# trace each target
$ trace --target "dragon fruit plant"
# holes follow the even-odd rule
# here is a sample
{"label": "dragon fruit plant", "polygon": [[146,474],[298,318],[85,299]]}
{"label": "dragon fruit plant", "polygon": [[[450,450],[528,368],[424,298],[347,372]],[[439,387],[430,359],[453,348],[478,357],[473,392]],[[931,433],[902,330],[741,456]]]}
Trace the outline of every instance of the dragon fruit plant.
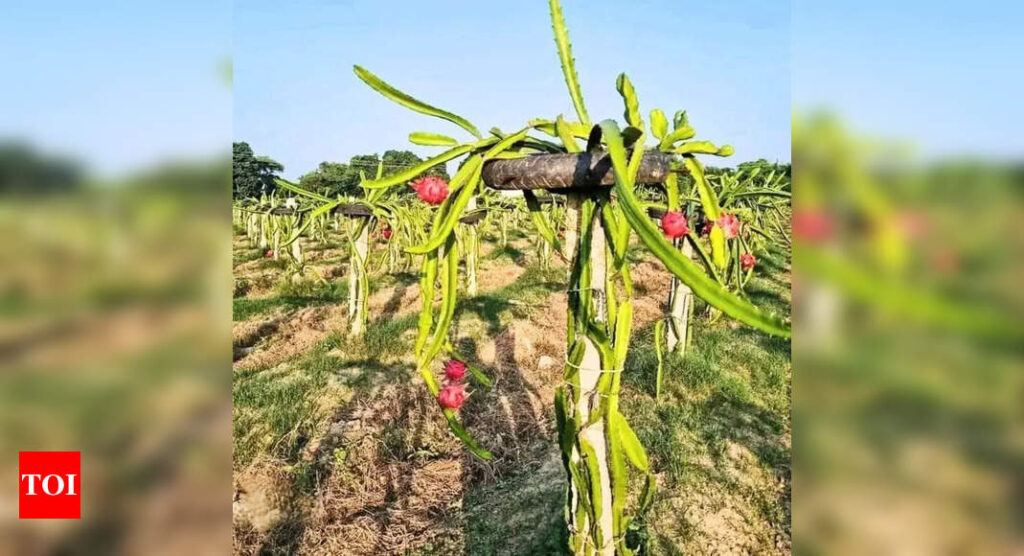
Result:
{"label": "dragon fruit plant", "polygon": [[[457,226],[457,235],[459,247],[465,254],[466,286],[466,294],[471,297],[478,294],[478,280],[480,241],[478,223],[464,224]],[[475,211],[478,207],[479,197],[474,197],[467,205],[467,211]]]}
{"label": "dragon fruit plant", "polygon": [[486,204],[489,210],[487,221],[490,223],[492,237],[501,248],[507,247],[509,243],[509,234],[510,230],[524,229],[528,226],[527,221],[529,217],[524,204],[517,198],[506,196],[492,196],[487,198]]}
{"label": "dragon fruit plant", "polygon": [[297,238],[284,245],[283,241],[291,237],[294,231],[299,227],[301,218],[296,199],[292,197],[285,200],[280,206],[288,212],[279,215],[271,212],[270,218],[273,231],[274,258],[277,259],[282,250],[287,254],[287,261],[290,280],[294,281],[301,278],[305,269],[305,262],[302,250],[302,242]]}
{"label": "dragon fruit plant", "polygon": [[390,224],[393,234],[392,238],[388,240],[386,256],[386,261],[388,272],[407,271],[413,268],[418,257],[407,252],[406,247],[418,244],[427,239],[427,231],[432,215],[430,207],[418,200],[409,202],[403,200],[393,202],[390,206],[391,213]]}
{"label": "dragon fruit plant", "polygon": [[[338,213],[336,223],[346,237],[349,250],[349,297],[348,301],[349,317],[349,336],[358,337],[364,333],[368,320],[369,281],[367,277],[369,262],[369,233],[382,220],[389,223],[387,228],[392,229],[391,223],[394,219],[395,208],[382,199],[383,191],[367,191],[363,199],[338,196],[333,199],[305,189],[284,179],[276,178],[278,186],[307,198],[315,207],[305,213],[302,223],[292,227],[283,245],[295,245],[306,230],[325,216],[343,207],[364,209],[358,217],[350,218]],[[376,175],[379,180],[383,172],[383,162],[378,167]]]}
{"label": "dragon fruit plant", "polygon": [[[696,254],[708,274],[732,292],[742,296],[756,264],[755,250],[764,250],[773,245],[789,245],[790,184],[787,176],[772,171],[762,176],[760,166],[752,170],[715,174],[707,180],[708,188],[697,182],[690,194],[681,196],[676,182],[666,183],[668,206],[652,205],[664,209],[672,207],[662,218],[662,227],[666,236],[680,244],[684,256],[691,258]],[[671,354],[683,355],[690,336],[693,306],[692,292],[686,284],[674,277],[670,290],[666,320],[658,322],[655,331],[655,347],[659,360],[659,371],[656,376],[656,392],[660,398],[661,384],[660,370],[664,343]],[[712,320],[721,315],[712,306]],[[690,233],[695,228],[701,230],[700,234]]]}
{"label": "dragon fruit plant", "polygon": [[262,209],[256,216],[254,227],[255,232],[253,237],[258,248],[262,250],[268,249],[270,245],[269,238],[269,230],[271,226],[271,220],[268,209],[272,208],[272,200],[264,193],[261,197],[259,205]]}
{"label": "dragon fruit plant", "polygon": [[[565,235],[564,231],[566,227],[567,211],[565,204],[550,203],[545,206],[543,210],[543,220],[550,222],[550,227],[554,230],[560,230],[554,233],[557,240],[562,244],[562,251],[555,251],[555,242],[542,241],[537,244],[537,257],[540,262],[540,267],[545,270],[549,269],[553,260],[557,257],[567,261],[572,257],[566,253],[570,243],[565,241]],[[536,221],[533,226],[536,228]]]}
{"label": "dragon fruit plant", "polygon": [[727,269],[725,279],[735,291],[741,292],[749,279],[756,259],[755,251],[767,249],[771,246],[790,246],[789,232],[791,189],[788,177],[773,170],[762,176],[760,166],[752,170],[718,174],[712,180],[714,195],[710,200],[716,204],[719,217],[717,225],[723,229],[726,240],[733,239],[727,260],[733,268],[719,264],[719,268]]}
{"label": "dragon fruit plant", "polygon": [[263,194],[257,203],[238,203],[233,207],[244,223],[245,234],[250,239],[250,245],[259,249],[265,257],[278,261],[284,257],[287,267],[289,280],[295,280],[301,277],[305,269],[305,262],[300,242],[285,242],[302,219],[298,201],[294,198],[288,198],[281,202],[273,192],[270,196]]}
{"label": "dragon fruit plant", "polygon": [[[563,117],[530,120],[522,129],[509,133],[493,127],[486,135],[463,117],[411,97],[360,66],[354,68],[356,75],[378,93],[414,111],[451,122],[471,135],[466,141],[433,132],[412,132],[411,143],[446,147],[443,152],[406,171],[362,183],[370,192],[405,185],[436,165],[463,157],[468,158],[447,186],[448,194],[435,208],[426,240],[406,250],[422,256],[421,281],[422,304],[415,350],[418,370],[453,432],[473,454],[487,460],[493,456],[468,433],[452,406],[460,399],[459,391],[443,390],[431,368],[441,353],[465,360],[453,352],[449,334],[458,299],[458,270],[462,256],[454,234],[460,218],[486,185],[484,172],[510,162],[542,172],[547,161],[584,157],[606,162],[614,184],[602,187],[570,187],[565,247],[532,191],[524,187],[523,195],[538,233],[557,253],[567,254],[570,264],[567,344],[564,382],[556,389],[555,404],[558,438],[568,483],[565,500],[569,550],[576,554],[632,554],[640,547],[627,541],[630,531],[643,527],[643,516],[654,499],[655,481],[645,450],[619,409],[618,398],[632,330],[633,292],[627,248],[633,235],[697,296],[726,315],[766,333],[789,337],[789,323],[759,310],[683,254],[651,220],[634,192],[643,168],[667,159],[672,163],[663,180],[674,190],[680,173],[691,175],[702,198],[712,191],[696,154],[730,155],[731,147],[690,140],[696,135],[682,111],[671,121],[658,108],[650,112],[649,130],[655,146],[646,146],[647,126],[641,115],[637,93],[625,73],[615,83],[625,103],[625,129],[611,119],[594,125],[586,110],[559,1],[549,1],[558,55],[576,114],[576,122]],[[629,465],[645,477],[635,513],[627,514]],[[724,249],[725,229],[711,237],[712,251]],[[470,368],[473,378],[486,385],[486,377]],[[668,208],[679,211],[678,193]],[[565,184],[544,186],[567,189]]]}

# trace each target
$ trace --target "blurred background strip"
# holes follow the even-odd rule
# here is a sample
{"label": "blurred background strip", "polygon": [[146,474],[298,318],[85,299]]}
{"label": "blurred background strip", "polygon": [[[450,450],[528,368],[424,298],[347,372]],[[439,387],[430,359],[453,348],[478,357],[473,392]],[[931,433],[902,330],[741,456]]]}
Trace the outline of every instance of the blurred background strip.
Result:
{"label": "blurred background strip", "polygon": [[[0,17],[0,68],[5,86],[0,89],[0,348],[0,475],[11,478],[0,482],[0,554],[223,554],[230,551],[230,314],[229,310],[231,79],[231,6],[230,2],[82,2],[6,3]],[[18,520],[17,452],[29,450],[82,451],[82,520]]]}
{"label": "blurred background strip", "polygon": [[1018,98],[1023,78],[1017,68],[1024,42],[1016,26],[1024,11],[1018,3],[816,2],[793,3],[794,331],[794,550],[822,554],[1016,554],[1024,550],[1024,429],[1021,412],[1024,335],[1024,159],[1023,115]]}

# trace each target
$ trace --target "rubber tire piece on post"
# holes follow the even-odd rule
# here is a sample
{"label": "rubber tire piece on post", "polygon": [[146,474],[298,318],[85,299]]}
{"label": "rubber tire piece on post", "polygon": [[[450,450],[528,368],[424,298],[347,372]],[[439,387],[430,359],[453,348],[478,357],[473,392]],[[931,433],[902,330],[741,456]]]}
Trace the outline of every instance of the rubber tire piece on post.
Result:
{"label": "rubber tire piece on post", "polygon": [[[614,177],[610,158],[603,150],[591,153],[539,154],[516,159],[502,159],[489,161],[484,164],[481,175],[486,185],[492,189],[505,190],[521,190],[546,189],[551,191],[583,189],[614,185]],[[654,151],[644,153],[637,178],[637,183],[662,183],[671,171],[672,155]]]}
{"label": "rubber tire piece on post", "polygon": [[352,203],[350,204],[343,204],[336,207],[333,211],[334,213],[349,217],[369,217],[373,215],[372,211],[368,206],[357,203]]}

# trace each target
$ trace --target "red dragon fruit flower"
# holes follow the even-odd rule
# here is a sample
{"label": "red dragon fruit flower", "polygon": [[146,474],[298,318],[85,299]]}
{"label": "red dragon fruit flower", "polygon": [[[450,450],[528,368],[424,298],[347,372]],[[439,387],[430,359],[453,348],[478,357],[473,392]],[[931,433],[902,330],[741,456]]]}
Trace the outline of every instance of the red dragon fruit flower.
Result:
{"label": "red dragon fruit flower", "polygon": [[671,239],[676,239],[689,233],[686,219],[682,213],[678,211],[667,211],[663,216],[661,220],[661,224],[664,234]]}
{"label": "red dragon fruit flower", "polygon": [[450,381],[457,382],[463,380],[466,374],[467,368],[464,362],[457,359],[451,359],[445,363],[444,368],[445,377]]}
{"label": "red dragon fruit flower", "polygon": [[466,391],[467,384],[448,383],[442,387],[437,397],[439,403],[444,409],[457,410],[461,407],[469,395]]}
{"label": "red dragon fruit flower", "polygon": [[393,231],[392,230],[390,226],[386,226],[382,231],[382,235],[385,240],[389,240],[392,236]]}
{"label": "red dragon fruit flower", "polygon": [[411,186],[416,192],[419,198],[425,202],[432,205],[438,205],[442,203],[448,195],[448,183],[443,179],[436,176],[427,176],[411,182]]}
{"label": "red dragon fruit flower", "polygon": [[740,263],[742,270],[747,271],[754,267],[756,263],[756,258],[753,254],[749,253],[744,253],[740,255]]}
{"label": "red dragon fruit flower", "polygon": [[738,218],[734,215],[730,213],[721,213],[715,224],[723,230],[725,239],[730,239],[735,237],[739,234],[740,223]]}

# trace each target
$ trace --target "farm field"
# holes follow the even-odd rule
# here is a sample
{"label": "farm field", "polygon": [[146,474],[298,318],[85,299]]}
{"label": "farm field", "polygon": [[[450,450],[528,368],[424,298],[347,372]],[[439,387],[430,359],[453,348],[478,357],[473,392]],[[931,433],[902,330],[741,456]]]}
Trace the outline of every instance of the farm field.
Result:
{"label": "farm field", "polygon": [[[233,378],[235,552],[239,554],[556,554],[565,547],[563,510],[566,481],[557,443],[553,401],[565,364],[567,266],[556,259],[547,262],[536,247],[535,231],[521,227],[508,231],[506,245],[490,217],[482,222],[477,296],[465,295],[463,269],[451,337],[455,347],[494,381],[494,389],[475,388],[460,413],[468,430],[494,457],[488,462],[475,457],[451,434],[417,371],[414,353],[420,297],[417,270],[390,272],[374,259],[388,252],[379,234],[370,244],[368,326],[359,339],[347,335],[348,252],[339,233],[316,242],[302,237],[306,270],[300,278],[287,273],[285,262],[266,257],[237,226],[234,243]],[[635,288],[633,338],[624,369],[620,408],[648,452],[659,487],[644,530],[653,553],[782,554],[790,551],[790,343],[722,318],[709,323],[703,302],[696,301],[691,343],[684,358],[666,354],[661,402],[655,401],[654,323],[664,317],[671,276],[660,262],[635,243],[628,250]],[[755,305],[788,317],[790,302],[790,255],[780,246],[763,253],[744,291]],[[639,494],[641,481],[636,479],[629,492]]]}

